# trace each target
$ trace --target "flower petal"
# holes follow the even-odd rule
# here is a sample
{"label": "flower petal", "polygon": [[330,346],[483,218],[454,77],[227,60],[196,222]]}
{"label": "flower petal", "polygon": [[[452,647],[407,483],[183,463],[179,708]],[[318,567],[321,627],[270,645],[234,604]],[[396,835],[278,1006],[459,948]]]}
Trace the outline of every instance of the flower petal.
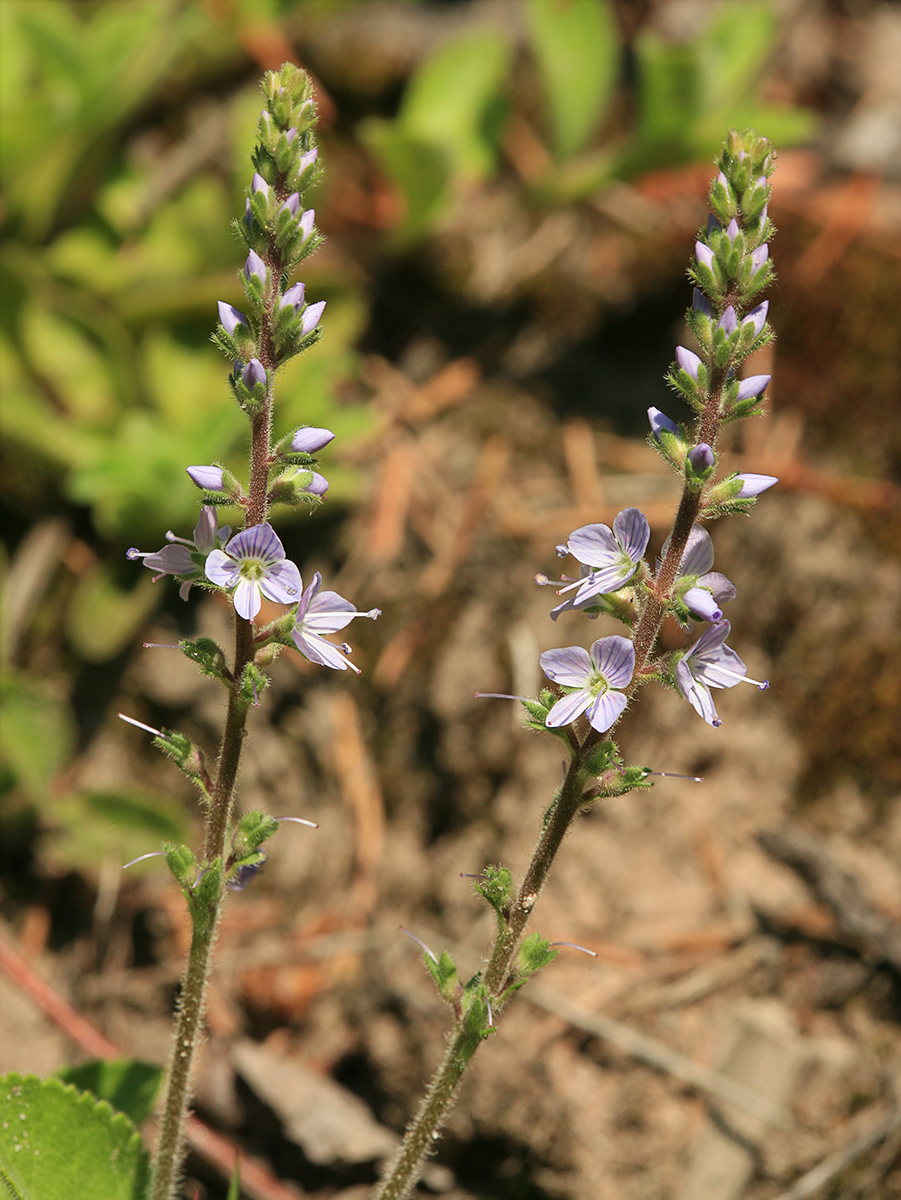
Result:
{"label": "flower petal", "polygon": [[678,575],[700,575],[709,571],[714,561],[714,549],[712,540],[707,530],[700,526],[694,526],[689,534],[684,552],[678,570]]}
{"label": "flower petal", "polygon": [[590,691],[584,689],[568,694],[557,701],[548,713],[546,720],[546,727],[555,728],[570,724],[592,704],[593,697]]}
{"label": "flower petal", "polygon": [[593,664],[604,677],[610,688],[625,688],[631,680],[634,672],[635,660],[634,643],[629,639],[619,635],[611,635],[594,642],[590,649],[590,657]]}
{"label": "flower petal", "polygon": [[579,561],[593,567],[609,566],[618,554],[619,548],[614,534],[608,526],[601,524],[591,524],[578,529],[571,534],[567,542],[567,550]]}
{"label": "flower petal", "polygon": [[205,573],[212,582],[222,587],[228,588],[234,585],[239,573],[239,566],[226,553],[219,549],[215,549],[207,556],[204,566]]}
{"label": "flower petal", "polygon": [[627,508],[618,514],[613,523],[613,532],[622,549],[626,551],[634,564],[644,555],[650,536],[650,527],[645,514],[636,508]]}
{"label": "flower petal", "polygon": [[565,686],[581,687],[587,682],[591,669],[591,663],[588,652],[580,645],[544,651],[539,658],[539,664],[549,679]]}
{"label": "flower petal", "polygon": [[593,728],[602,733],[607,731],[614,723],[626,707],[627,699],[621,691],[609,691],[598,696],[587,711],[586,715]]}
{"label": "flower petal", "polygon": [[231,557],[239,560],[248,559],[260,560],[266,568],[285,559],[284,547],[271,525],[267,522],[244,529],[233,537],[228,545],[228,552]]}
{"label": "flower petal", "polygon": [[246,620],[252,621],[259,611],[261,606],[261,597],[259,587],[255,581],[241,577],[233,594],[233,601],[236,612]]}
{"label": "flower petal", "polygon": [[259,581],[259,586],[263,594],[275,602],[288,605],[296,603],[302,591],[302,582],[299,570],[294,563],[289,560],[285,559],[268,569],[266,573]]}

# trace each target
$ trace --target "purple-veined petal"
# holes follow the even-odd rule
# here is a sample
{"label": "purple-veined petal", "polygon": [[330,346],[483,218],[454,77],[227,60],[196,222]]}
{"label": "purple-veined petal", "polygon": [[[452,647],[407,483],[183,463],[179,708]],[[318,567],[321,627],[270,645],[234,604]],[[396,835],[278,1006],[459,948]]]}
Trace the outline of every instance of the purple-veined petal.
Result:
{"label": "purple-veined petal", "polygon": [[698,585],[709,591],[717,602],[721,604],[735,599],[738,591],[729,579],[719,572],[705,572],[698,578]]}
{"label": "purple-veined petal", "polygon": [[626,707],[627,699],[621,691],[609,691],[596,697],[585,714],[593,728],[602,733],[607,731],[614,723]]}
{"label": "purple-veined petal", "polygon": [[699,715],[712,726],[719,727],[722,723],[717,713],[713,700],[707,687],[693,678],[683,658],[676,666],[676,679],[679,690]]}
{"label": "purple-veined petal", "polygon": [[299,571],[295,564],[289,560],[285,559],[270,567],[262,578],[258,582],[261,591],[269,599],[279,603],[288,605],[296,603],[302,591],[302,583]]}
{"label": "purple-veined petal", "polygon": [[591,524],[578,529],[571,534],[567,542],[567,550],[581,562],[592,567],[608,566],[618,556],[619,548],[613,532],[608,526],[601,524]]}
{"label": "purple-veined petal", "polygon": [[159,551],[143,556],[144,565],[150,569],[164,574],[183,575],[199,573],[199,569],[192,557],[189,548],[180,544],[169,544]]}
{"label": "purple-veined petal", "polygon": [[551,680],[566,686],[580,687],[588,681],[591,665],[588,652],[581,646],[573,646],[565,648],[554,649],[543,652],[539,658],[539,666]]}
{"label": "purple-veined petal", "polygon": [[233,601],[236,612],[243,618],[249,621],[253,620],[261,608],[261,600],[260,589],[256,581],[240,577],[233,594]]}
{"label": "purple-veined petal", "polygon": [[230,588],[237,580],[239,576],[239,565],[223,551],[219,549],[213,549],[207,557],[204,566],[205,575],[214,583],[221,587]]}
{"label": "purple-veined petal", "polygon": [[193,532],[193,538],[196,549],[203,554],[207,554],[216,547],[219,532],[218,517],[215,508],[209,505],[202,505],[199,518]]}
{"label": "purple-veined petal", "polygon": [[650,537],[650,527],[645,514],[636,508],[627,508],[619,513],[613,521],[613,532],[620,546],[628,555],[635,564],[643,556]]}
{"label": "purple-veined petal", "polygon": [[235,559],[257,559],[267,568],[285,559],[284,547],[271,525],[267,522],[244,529],[233,537],[228,545],[228,555]]}
{"label": "purple-veined petal", "polygon": [[610,635],[594,642],[590,649],[590,659],[599,672],[603,675],[610,688],[625,688],[631,680],[634,671],[635,659],[634,645],[631,640],[619,635]]}
{"label": "purple-veined petal", "polygon": [[592,704],[593,698],[590,691],[583,689],[569,694],[558,700],[549,711],[546,718],[546,727],[555,728],[570,724]]}
{"label": "purple-veined petal", "polygon": [[[678,575],[700,575],[710,570],[714,561],[714,549],[712,540],[707,530],[700,526],[693,526],[689,534],[686,545],[678,570]],[[668,546],[668,541],[664,548],[664,554]]]}

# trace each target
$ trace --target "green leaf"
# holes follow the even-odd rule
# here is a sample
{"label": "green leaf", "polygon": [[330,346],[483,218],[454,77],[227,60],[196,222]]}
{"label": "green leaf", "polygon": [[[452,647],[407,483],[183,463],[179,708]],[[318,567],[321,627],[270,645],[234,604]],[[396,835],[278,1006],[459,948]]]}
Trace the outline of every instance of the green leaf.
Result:
{"label": "green leaf", "polygon": [[402,194],[405,202],[404,227],[409,236],[417,235],[429,229],[445,210],[449,200],[450,167],[446,153],[442,148],[413,138],[395,123],[372,118],[361,123],[357,131],[364,142],[378,159],[382,168]]}
{"label": "green leaf", "polygon": [[0,1079],[0,1180],[10,1200],[73,1200],[78,1196],[94,1200],[142,1200],[149,1184],[150,1157],[133,1123],[123,1113],[116,1113],[109,1104],[56,1079],[45,1080],[12,1074]]}
{"label": "green leaf", "polygon": [[238,1158],[235,1163],[234,1170],[230,1180],[228,1194],[226,1200],[240,1200],[240,1159]]}
{"label": "green leaf", "polygon": [[96,1060],[75,1066],[64,1067],[56,1074],[63,1082],[74,1085],[78,1090],[89,1092],[98,1099],[107,1101],[113,1108],[125,1114],[137,1126],[153,1112],[154,1103],[164,1075],[162,1068],[146,1062],[125,1058],[107,1060]]}
{"label": "green leaf", "polygon": [[508,74],[511,52],[509,40],[499,32],[483,30],[463,34],[444,43],[423,65],[412,79],[404,96],[399,119],[404,131],[412,138],[445,149],[454,172],[471,179],[481,179],[490,175],[496,167],[498,137],[504,114],[503,89]]}
{"label": "green leaf", "polygon": [[619,38],[611,4],[603,0],[528,0],[527,12],[533,48],[542,77],[549,111],[555,149],[561,158],[567,158],[583,149],[600,123],[616,82],[619,54]]}
{"label": "green leaf", "polygon": [[0,760],[32,800],[44,800],[51,778],[65,765],[74,747],[75,736],[69,709],[44,686],[27,678],[7,673],[0,684]]}
{"label": "green leaf", "polygon": [[56,797],[47,805],[48,820],[56,827],[50,850],[51,861],[58,865],[93,870],[102,861],[124,863],[148,851],[159,849],[164,841],[187,840],[191,833],[191,820],[182,803],[160,793],[140,791],[121,792],[96,790]]}

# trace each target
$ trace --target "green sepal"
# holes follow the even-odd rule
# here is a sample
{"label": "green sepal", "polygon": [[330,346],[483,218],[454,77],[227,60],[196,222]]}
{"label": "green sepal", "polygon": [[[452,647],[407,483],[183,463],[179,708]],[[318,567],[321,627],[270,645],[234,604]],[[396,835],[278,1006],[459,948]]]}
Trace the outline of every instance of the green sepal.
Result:
{"label": "green sepal", "polygon": [[237,849],[242,852],[246,850],[255,850],[276,833],[279,828],[278,820],[260,811],[253,811],[243,815],[239,821],[232,839],[233,852]]}
{"label": "green sepal", "polygon": [[766,392],[754,397],[750,397],[746,400],[736,403],[721,415],[721,423],[726,424],[743,419],[763,416],[765,412],[765,400]]}
{"label": "green sepal", "polygon": [[243,324],[237,327],[245,332],[231,335],[220,324],[211,335],[211,340],[226,356],[231,362],[238,358],[247,361],[251,358],[258,355],[258,348],[257,341],[248,327]]}
{"label": "green sepal", "polygon": [[456,1006],[460,995],[460,986],[456,967],[453,960],[447,951],[442,951],[440,957],[436,957],[429,952],[424,952],[424,958],[425,964],[435,982],[441,996],[449,1005]]}
{"label": "green sepal", "polygon": [[268,495],[269,503],[280,503],[295,507],[316,508],[322,503],[322,497],[306,490],[313,479],[314,472],[307,466],[290,466],[272,480]]}
{"label": "green sepal", "polygon": [[[242,269],[239,273],[239,277],[246,296],[252,308],[261,313],[265,305],[265,292],[266,284],[260,280],[256,274],[248,273]],[[267,275],[271,269],[267,263]]]}
{"label": "green sepal", "polygon": [[714,503],[706,503],[699,513],[699,520],[713,520],[732,515],[746,515],[753,509],[758,497],[749,497]]}
{"label": "green sepal", "polygon": [[683,473],[686,489],[695,495],[700,492],[716,470],[716,461],[709,466],[700,471],[696,470],[688,454],[686,456],[683,468]]}
{"label": "green sepal", "polygon": [[269,378],[270,374],[267,370],[267,382],[256,382],[252,390],[247,387],[242,376],[242,370],[236,368],[228,378],[234,395],[240,407],[251,416],[258,415],[264,408],[269,386]]}
{"label": "green sepal", "polygon": [[696,258],[692,262],[687,272],[690,279],[696,285],[709,297],[721,297],[725,294],[727,287],[727,281],[718,257],[714,257],[712,269]]}
{"label": "green sepal", "polygon": [[482,879],[474,882],[475,889],[494,910],[498,918],[501,931],[506,929],[510,905],[512,901],[514,890],[512,874],[508,868],[497,866],[487,866]]}
{"label": "green sepal", "polygon": [[199,666],[201,673],[218,679],[227,684],[232,680],[232,675],[226,664],[225,654],[215,641],[205,636],[192,641],[185,638],[179,642],[179,647],[184,655]]}
{"label": "green sepal", "polygon": [[608,769],[612,761],[614,761],[618,753],[616,743],[611,740],[607,740],[592,748],[583,765],[584,774],[595,778]]}
{"label": "green sepal", "polygon": [[502,1000],[504,1002],[525,984],[530,977],[555,960],[559,952],[551,946],[548,940],[538,932],[533,932],[524,939],[519,948],[514,963],[514,980],[503,993]]}
{"label": "green sepal", "polygon": [[727,178],[725,182],[717,177],[712,180],[709,192],[709,203],[714,214],[724,227],[738,214],[738,203],[734,192]]}
{"label": "green sepal", "polygon": [[182,891],[187,895],[190,891],[198,872],[198,867],[196,859],[192,851],[185,845],[169,843],[164,843],[162,847],[167,864]]}
{"label": "green sepal", "polygon": [[199,786],[205,793],[210,784],[202,753],[186,735],[163,728],[160,735],[153,737],[153,742],[185,775]]}
{"label": "green sepal", "polygon": [[254,662],[250,662],[245,665],[238,686],[238,696],[239,702],[243,707],[257,706],[259,702],[259,697],[269,684],[269,678]]}
{"label": "green sepal", "polygon": [[481,979],[481,973],[477,973],[465,986],[460,1001],[460,1020],[467,1037],[467,1045],[464,1053],[468,1058],[474,1052],[480,1042],[496,1032],[496,1027],[493,1023],[487,989]]}
{"label": "green sepal", "polygon": [[222,859],[218,857],[204,865],[191,889],[186,893],[195,933],[202,935],[208,931],[213,920],[221,898],[224,880]]}

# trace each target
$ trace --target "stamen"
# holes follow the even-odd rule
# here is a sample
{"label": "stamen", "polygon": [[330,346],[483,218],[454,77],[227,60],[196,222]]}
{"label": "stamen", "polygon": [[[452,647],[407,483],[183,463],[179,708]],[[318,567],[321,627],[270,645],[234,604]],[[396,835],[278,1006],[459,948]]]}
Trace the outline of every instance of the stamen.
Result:
{"label": "stamen", "polygon": [[483,873],[466,873],[460,872],[458,877],[464,878],[477,879],[482,881],[486,879],[486,875]]}
{"label": "stamen", "polygon": [[577,944],[563,941],[558,941],[560,942],[549,943],[550,947],[564,946],[578,950],[592,957],[598,957],[597,953],[589,949]]}
{"label": "stamen", "polygon": [[558,557],[563,558],[567,557],[569,553],[568,548],[565,544],[559,544],[555,547],[555,551]]}
{"label": "stamen", "polygon": [[118,713],[117,716],[124,721],[157,737],[161,738],[165,738],[165,734],[161,731],[154,728],[142,722],[128,716],[122,713]]}
{"label": "stamen", "polygon": [[177,644],[145,643],[142,644],[144,648],[164,648],[181,649]]}
{"label": "stamen", "polygon": [[436,963],[439,961],[437,956],[429,948],[423,941],[404,927],[400,925],[399,929],[420,946],[423,951]]}
{"label": "stamen", "polygon": [[662,777],[677,778],[701,783],[704,782],[703,777],[696,777],[683,774],[655,771],[648,768],[643,768],[644,778],[655,775]]}
{"label": "stamen", "polygon": [[319,828],[319,824],[306,819],[289,816],[273,818],[279,822],[288,822],[297,823],[314,828]]}
{"label": "stamen", "polygon": [[478,692],[473,695],[477,698],[497,698],[521,701],[525,701],[530,698],[514,695],[495,693],[484,693]]}
{"label": "stamen", "polygon": [[718,664],[718,669],[723,673],[739,682],[744,682],[752,684],[762,690],[767,690],[770,686],[768,680],[762,681],[758,681],[751,678],[746,675],[741,675],[728,669]]}
{"label": "stamen", "polygon": [[488,1016],[488,1027],[494,1027],[494,1021],[493,1012],[490,1001],[486,995],[486,1004]]}
{"label": "stamen", "polygon": [[165,856],[163,851],[155,851],[146,853],[123,865],[122,869],[124,870],[140,862],[153,857],[161,856]]}

